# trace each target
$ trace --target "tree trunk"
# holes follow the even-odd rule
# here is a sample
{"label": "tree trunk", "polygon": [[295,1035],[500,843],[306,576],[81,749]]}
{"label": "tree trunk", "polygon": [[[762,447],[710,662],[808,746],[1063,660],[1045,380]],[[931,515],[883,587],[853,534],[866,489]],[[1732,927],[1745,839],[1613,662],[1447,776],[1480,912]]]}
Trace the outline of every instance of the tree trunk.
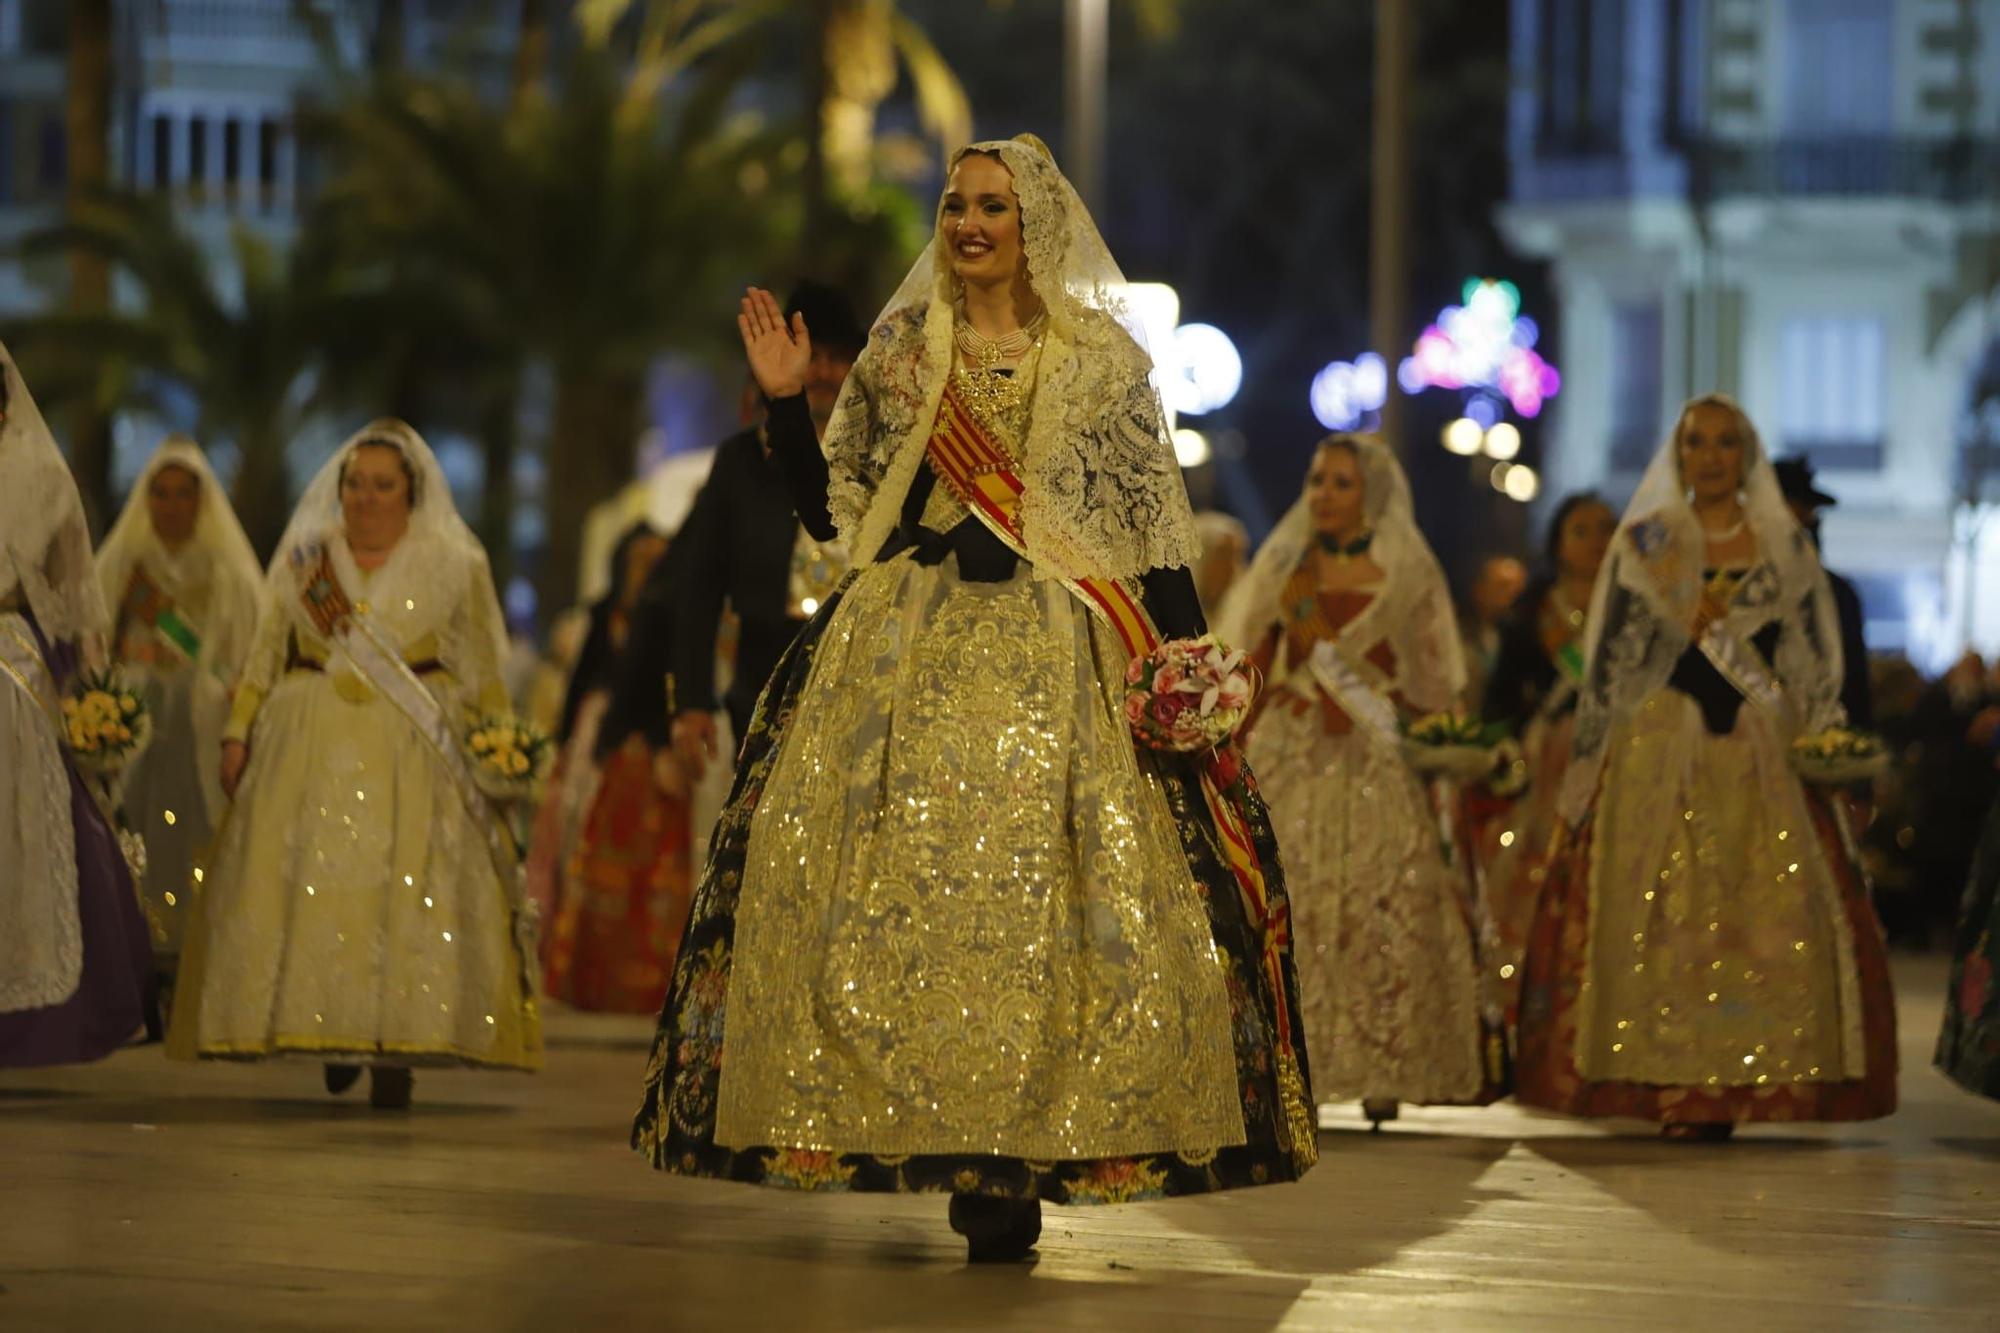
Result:
{"label": "tree trunk", "polygon": [[805,236],[821,235],[833,208],[826,152],[827,120],[833,93],[830,66],[833,55],[831,45],[836,33],[838,0],[810,0],[808,58],[805,63],[807,123],[805,136],[807,152],[802,181],[805,197]]}
{"label": "tree trunk", "polygon": [[510,373],[483,406],[480,434],[485,454],[478,534],[487,551],[496,585],[504,590],[514,571],[513,522],[516,504],[514,473],[520,438],[518,407],[520,375]]}
{"label": "tree trunk", "polygon": [[233,500],[237,513],[259,558],[267,562],[273,555],[293,508],[283,440],[240,431],[236,438],[240,461],[233,488]]}
{"label": "tree trunk", "polygon": [[[67,58],[66,140],[67,162],[66,207],[71,215],[108,185],[112,63],[112,0],[71,0]],[[71,419],[72,464],[92,526],[99,534],[116,505],[112,489],[112,440],[110,415],[94,395],[81,400]],[[69,307],[76,314],[103,314],[109,307],[109,266],[103,258],[80,246],[69,253]]]}
{"label": "tree trunk", "polygon": [[580,582],[583,526],[590,509],[611,498],[632,481],[643,394],[643,377],[586,366],[558,366],[551,434],[545,446],[547,540],[539,562],[536,583],[543,622],[576,603]]}
{"label": "tree trunk", "polygon": [[546,73],[549,45],[549,0],[521,0],[515,54],[512,70],[510,103],[517,109],[540,91]]}

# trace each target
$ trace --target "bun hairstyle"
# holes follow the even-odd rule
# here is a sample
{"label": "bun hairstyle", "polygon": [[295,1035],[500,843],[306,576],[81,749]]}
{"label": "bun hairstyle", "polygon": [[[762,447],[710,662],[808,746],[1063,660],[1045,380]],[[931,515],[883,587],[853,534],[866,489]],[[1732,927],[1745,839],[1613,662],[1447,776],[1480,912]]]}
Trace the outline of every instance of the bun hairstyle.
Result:
{"label": "bun hairstyle", "polygon": [[381,448],[393,452],[405,477],[410,500],[410,507],[413,511],[422,499],[418,473],[402,441],[389,431],[372,429],[348,449],[341,461],[336,485],[343,488],[348,465],[356,453],[365,448]]}

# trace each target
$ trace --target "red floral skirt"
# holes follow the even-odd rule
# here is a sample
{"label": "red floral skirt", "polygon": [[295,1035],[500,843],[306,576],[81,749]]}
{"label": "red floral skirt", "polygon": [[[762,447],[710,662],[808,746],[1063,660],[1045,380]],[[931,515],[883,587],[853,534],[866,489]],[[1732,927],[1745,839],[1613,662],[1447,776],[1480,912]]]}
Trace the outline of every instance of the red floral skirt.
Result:
{"label": "red floral skirt", "polygon": [[662,795],[652,783],[650,757],[642,747],[626,747],[608,758],[574,851],[564,873],[544,948],[546,994],[576,1008],[609,1012],[657,1013],[664,999],[691,902],[689,803]]}

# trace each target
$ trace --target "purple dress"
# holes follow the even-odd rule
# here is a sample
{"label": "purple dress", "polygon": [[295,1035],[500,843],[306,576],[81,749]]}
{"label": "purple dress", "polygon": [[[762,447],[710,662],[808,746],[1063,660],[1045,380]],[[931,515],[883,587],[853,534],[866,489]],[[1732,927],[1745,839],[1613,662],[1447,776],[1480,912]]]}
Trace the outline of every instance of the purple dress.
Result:
{"label": "purple dress", "polygon": [[[152,946],[130,874],[113,831],[66,756],[75,836],[83,962],[78,987],[64,1002],[49,1006],[0,1014],[0,1068],[58,1065],[98,1060],[125,1045],[145,1022],[153,973]],[[73,654],[61,648],[52,649],[31,615],[25,615],[56,681],[65,687],[76,669]]]}

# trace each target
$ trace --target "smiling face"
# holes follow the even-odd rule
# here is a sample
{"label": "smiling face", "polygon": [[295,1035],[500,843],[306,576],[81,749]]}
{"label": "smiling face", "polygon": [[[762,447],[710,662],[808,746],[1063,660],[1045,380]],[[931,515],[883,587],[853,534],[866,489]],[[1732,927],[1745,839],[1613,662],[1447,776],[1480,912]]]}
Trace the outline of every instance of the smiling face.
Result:
{"label": "smiling face", "polygon": [[955,274],[968,285],[985,287],[1011,283],[1025,271],[1021,214],[1010,171],[996,158],[985,153],[966,153],[952,170],[940,209],[938,230]]}
{"label": "smiling face", "polygon": [[1676,452],[1683,486],[1689,490],[1697,504],[1725,499],[1741,489],[1745,462],[1750,443],[1746,422],[1740,414],[1716,402],[1697,403],[1684,412],[1676,433]]}
{"label": "smiling face", "polygon": [[1555,562],[1560,576],[1585,581],[1593,581],[1607,553],[1616,530],[1617,518],[1608,505],[1594,500],[1575,505],[1564,515],[1556,535]]}
{"label": "smiling face", "polygon": [[388,444],[365,443],[355,448],[341,470],[340,495],[345,530],[351,547],[377,552],[394,546],[407,529],[412,506],[411,472],[401,451]]}
{"label": "smiling face", "polygon": [[1352,447],[1344,444],[1326,444],[1317,449],[1306,480],[1305,496],[1315,531],[1335,537],[1353,535],[1365,526],[1365,484],[1358,455]]}
{"label": "smiling face", "polygon": [[186,468],[171,463],[157,469],[148,481],[146,500],[150,519],[156,538],[170,550],[177,550],[193,536],[199,513],[201,494],[199,476]]}

